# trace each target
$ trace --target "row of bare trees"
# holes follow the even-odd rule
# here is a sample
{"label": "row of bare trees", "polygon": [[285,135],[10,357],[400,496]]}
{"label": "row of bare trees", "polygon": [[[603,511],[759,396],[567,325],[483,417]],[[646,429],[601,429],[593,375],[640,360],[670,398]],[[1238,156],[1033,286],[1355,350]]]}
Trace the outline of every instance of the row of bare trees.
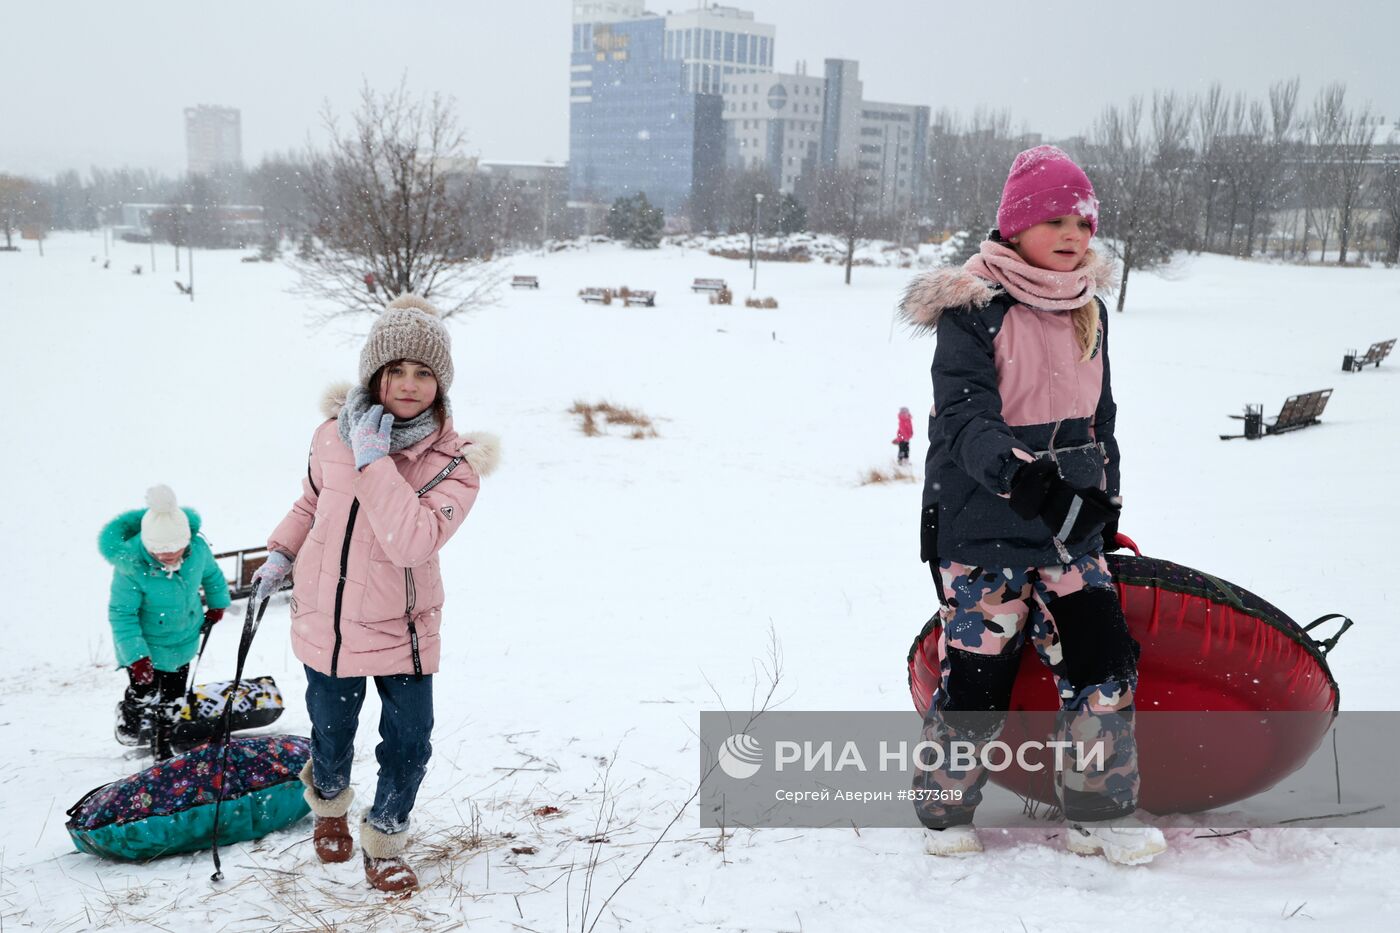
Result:
{"label": "row of bare trees", "polygon": [[94,170],[86,182],[70,171],[46,183],[0,175],[0,217],[6,230],[40,221],[48,228],[90,229],[117,220],[116,207],[123,203],[165,203],[185,206],[152,214],[152,234],[158,241],[201,246],[227,245],[201,235],[202,206],[240,203],[262,205],[267,233],[264,252],[273,257],[284,240],[299,244],[292,263],[299,269],[302,293],[321,300],[327,316],[377,310],[389,299],[408,291],[433,299],[447,316],[486,302],[501,277],[488,262],[500,246],[542,243],[552,221],[552,191],[480,172],[464,152],[465,136],[451,101],[438,96],[415,98],[402,86],[382,95],[365,86],[356,110],[344,121],[326,110],[327,144],[301,154],[271,155],[253,170],[216,177],[194,176],[174,180],[147,172]]}
{"label": "row of bare trees", "polygon": [[1378,123],[1366,106],[1351,107],[1343,85],[1328,85],[1305,107],[1300,100],[1298,80],[1275,82],[1264,101],[1226,93],[1216,84],[1196,98],[1163,91],[1106,107],[1078,154],[1097,186],[1102,206],[1101,233],[1123,264],[1124,284],[1118,297],[1121,311],[1132,271],[1165,261],[1174,250],[1209,251],[1241,256],[1267,255],[1285,259],[1347,262],[1358,257],[1357,243],[1364,242],[1372,257],[1394,263],[1400,246],[1400,217],[1385,208],[1397,175],[1400,152],[1374,145]]}

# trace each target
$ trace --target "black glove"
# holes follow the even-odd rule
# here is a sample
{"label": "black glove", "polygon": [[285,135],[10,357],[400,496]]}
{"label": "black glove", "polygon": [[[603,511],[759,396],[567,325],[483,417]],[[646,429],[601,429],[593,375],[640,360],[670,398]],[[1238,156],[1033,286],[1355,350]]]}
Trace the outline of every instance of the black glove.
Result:
{"label": "black glove", "polygon": [[1115,551],[1121,547],[1116,543],[1119,522],[1117,514],[1113,518],[1107,521],[1101,533],[1103,540],[1103,549],[1105,553]]}
{"label": "black glove", "polygon": [[1010,503],[1013,510],[1024,519],[1039,518],[1057,539],[1066,544],[1076,543],[1111,522],[1115,525],[1121,509],[1105,492],[1096,488],[1074,489],[1059,477],[1057,464],[1049,460],[1037,460],[1020,467],[1014,477],[1010,495]]}

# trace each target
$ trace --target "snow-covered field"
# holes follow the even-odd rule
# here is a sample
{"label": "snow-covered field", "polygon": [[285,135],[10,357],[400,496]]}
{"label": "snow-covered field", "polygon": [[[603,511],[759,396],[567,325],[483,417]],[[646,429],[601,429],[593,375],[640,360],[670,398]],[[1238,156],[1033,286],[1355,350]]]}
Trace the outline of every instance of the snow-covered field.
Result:
{"label": "snow-covered field", "polygon": [[[236,252],[196,253],[196,302],[176,294],[168,249],[158,252],[159,275],[128,275],[150,249],[121,243],[104,272],[101,237],[72,234],[0,259],[0,364],[17,393],[0,424],[4,598],[0,605],[0,929],[580,929],[646,853],[696,786],[698,710],[749,707],[773,632],[782,649],[781,709],[908,709],[904,655],[935,600],[917,551],[918,484],[857,485],[863,470],[890,466],[897,407],[926,411],[931,343],[892,328],[892,309],[909,271],[860,267],[848,288],[837,265],[761,265],[757,295],[777,297],[779,310],[713,307],[687,289],[694,276],[727,277],[741,305],[751,274],[744,264],[677,247],[644,253],[607,245],[511,260],[513,272],[541,276],[539,292],[505,290],[498,305],[454,322],[457,427],[501,433],[506,459],[442,561],[448,589],[434,756],[414,818],[422,892],[390,906],[366,889],[359,864],[321,866],[309,846],[310,822],[224,853],[225,885],[212,887],[206,854],[127,866],[73,852],[63,811],[88,789],[139,768],[111,740],[112,709],[125,680],[113,666],[105,610],[110,573],[94,547],[99,526],[162,481],[203,514],[215,550],[259,545],[296,495],[322,388],[355,373],[357,326],[313,332],[283,264],[240,264]],[[1342,350],[1400,334],[1400,271],[1304,268],[1191,256],[1160,275],[1134,275],[1127,314],[1114,316],[1110,333],[1124,462],[1125,530],[1149,553],[1213,571],[1259,593],[1299,620],[1341,610],[1358,622],[1331,657],[1346,709],[1395,709],[1395,464],[1400,457],[1400,357],[1355,376],[1339,372]],[[1256,830],[1215,840],[1172,829],[1172,850],[1147,868],[1126,869],[1065,854],[1051,829],[989,833],[988,853],[972,861],[930,860],[912,830],[703,831],[692,807],[603,911],[598,930],[879,930],[922,926],[959,930],[1388,928],[1399,914],[1400,831]],[[1335,386],[1322,426],[1256,443],[1218,441],[1247,400],[1274,414],[1287,394]],[[249,673],[276,675],[290,701],[279,730],[306,733],[302,672],[288,648],[286,602],[275,602],[254,645]],[[569,406],[604,399],[650,414],[659,438],[583,437]],[[624,285],[659,291],[656,309],[582,305],[579,287]],[[356,785],[365,801],[373,790],[376,700],[369,699],[358,746]],[[218,628],[200,680],[231,676],[238,615]]]}

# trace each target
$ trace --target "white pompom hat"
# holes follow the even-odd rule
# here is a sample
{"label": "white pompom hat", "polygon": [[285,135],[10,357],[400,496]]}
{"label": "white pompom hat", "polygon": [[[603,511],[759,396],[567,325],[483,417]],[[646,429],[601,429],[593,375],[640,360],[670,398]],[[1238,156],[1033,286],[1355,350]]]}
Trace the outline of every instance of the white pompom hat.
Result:
{"label": "white pompom hat", "polygon": [[188,516],[178,506],[175,494],[171,488],[164,484],[149,488],[146,495],[148,508],[141,520],[141,540],[148,552],[155,553],[165,553],[184,550],[192,539]]}

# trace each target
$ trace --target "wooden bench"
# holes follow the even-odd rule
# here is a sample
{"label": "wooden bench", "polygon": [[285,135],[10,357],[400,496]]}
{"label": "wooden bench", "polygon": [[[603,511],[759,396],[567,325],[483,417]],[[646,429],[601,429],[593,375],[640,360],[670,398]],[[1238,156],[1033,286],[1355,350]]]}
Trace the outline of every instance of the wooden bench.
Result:
{"label": "wooden bench", "polygon": [[1381,361],[1389,355],[1397,342],[1396,337],[1386,340],[1377,342],[1372,344],[1364,355],[1358,356],[1355,350],[1351,350],[1344,356],[1343,365],[1343,371],[1352,372],[1360,372],[1365,366],[1373,364],[1378,367]]}
{"label": "wooden bench", "polygon": [[[267,560],[268,552],[265,546],[218,553],[213,555],[216,560],[231,560],[233,564],[233,575],[227,579],[230,592],[230,598],[235,600],[246,598],[251,595],[253,587],[253,575]],[[292,575],[290,571],[279,590],[290,589]]]}
{"label": "wooden bench", "polygon": [[1246,405],[1244,414],[1229,416],[1244,421],[1244,433],[1239,435],[1219,435],[1222,440],[1240,438],[1253,439],[1300,429],[1320,423],[1320,417],[1333,391],[1329,388],[1291,396],[1285,401],[1277,417],[1266,422],[1262,414],[1262,405]]}
{"label": "wooden bench", "polygon": [[517,275],[512,277],[511,288],[522,288],[539,289],[539,280],[537,276],[529,275]]}
{"label": "wooden bench", "polygon": [[586,303],[597,303],[606,305],[611,304],[613,295],[612,290],[607,288],[584,288],[578,293],[580,298]]}
{"label": "wooden bench", "polygon": [[656,292],[644,290],[630,291],[630,290],[623,294],[624,306],[629,307],[634,304],[639,304],[648,307],[655,307],[655,300]]}
{"label": "wooden bench", "polygon": [[717,292],[728,289],[726,281],[722,279],[706,278],[695,278],[692,284],[691,288],[693,292]]}

